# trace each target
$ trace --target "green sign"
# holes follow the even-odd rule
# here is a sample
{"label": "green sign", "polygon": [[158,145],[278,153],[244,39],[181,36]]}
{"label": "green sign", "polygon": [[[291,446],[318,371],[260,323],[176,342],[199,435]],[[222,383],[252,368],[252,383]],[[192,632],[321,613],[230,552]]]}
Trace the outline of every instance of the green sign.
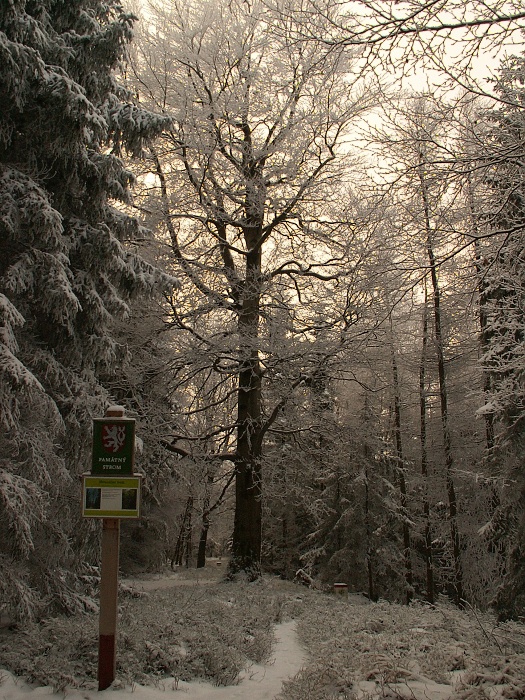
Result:
{"label": "green sign", "polygon": [[125,518],[136,519],[140,517],[140,477],[97,477],[83,476],[83,516],[93,518]]}
{"label": "green sign", "polygon": [[132,475],[134,464],[135,424],[135,419],[106,417],[93,420],[93,435],[92,468],[91,473],[95,475]]}

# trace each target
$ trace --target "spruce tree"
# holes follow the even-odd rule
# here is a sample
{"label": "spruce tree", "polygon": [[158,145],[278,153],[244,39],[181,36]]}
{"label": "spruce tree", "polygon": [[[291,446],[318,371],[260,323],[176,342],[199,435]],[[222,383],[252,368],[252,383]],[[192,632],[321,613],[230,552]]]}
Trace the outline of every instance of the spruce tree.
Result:
{"label": "spruce tree", "polygon": [[117,82],[114,72],[125,58],[134,20],[116,0],[7,0],[0,4],[0,324],[0,598],[17,615],[33,615],[53,602],[72,610],[83,601],[75,591],[73,572],[82,560],[82,544],[89,525],[78,528],[80,507],[78,474],[87,470],[91,417],[102,412],[109,398],[99,379],[116,372],[126,353],[112,333],[112,320],[129,314],[129,303],[135,296],[164,282],[160,274],[132,251],[131,242],[140,229],[139,223],[125,213],[121,203],[128,203],[132,176],[119,157],[125,153],[138,156],[145,142],[162,130],[167,121],[140,108]]}
{"label": "spruce tree", "polygon": [[500,106],[487,112],[489,135],[485,153],[487,190],[489,194],[486,218],[491,237],[484,247],[480,276],[483,282],[480,304],[484,319],[482,364],[487,376],[488,401],[480,412],[489,417],[495,428],[495,446],[505,467],[503,475],[505,483],[503,497],[492,518],[490,531],[497,547],[507,552],[505,575],[495,600],[495,606],[500,618],[520,618],[525,612],[525,473],[523,467],[523,449],[525,445],[525,393],[524,389],[525,367],[525,275],[524,271],[525,247],[525,199],[523,155],[524,151],[523,136],[525,124],[524,56],[512,56],[503,61],[494,87],[501,100]]}

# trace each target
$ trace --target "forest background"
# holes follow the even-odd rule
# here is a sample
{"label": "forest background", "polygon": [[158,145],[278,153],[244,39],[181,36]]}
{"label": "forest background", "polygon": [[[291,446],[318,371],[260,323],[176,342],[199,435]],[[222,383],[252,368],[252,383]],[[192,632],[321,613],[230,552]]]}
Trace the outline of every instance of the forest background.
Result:
{"label": "forest background", "polygon": [[[124,526],[121,564],[127,572],[172,565],[204,566],[206,554],[229,555],[228,576],[257,579],[263,570],[321,585],[338,580],[371,597],[402,601],[448,593],[458,605],[494,606],[502,618],[522,616],[525,603],[525,485],[523,465],[524,374],[523,37],[525,10],[519,3],[404,2],[285,0],[274,2],[169,2],[126,8],[116,1],[10,0],[0,6],[0,445],[0,605],[10,616],[29,617],[90,607],[97,575],[99,524],[80,518],[80,475],[89,465],[92,419],[116,402],[136,418],[145,483],[144,518]],[[406,76],[431,69],[437,83],[418,93],[403,88]],[[479,56],[493,53],[500,63],[489,81],[479,80]]]}

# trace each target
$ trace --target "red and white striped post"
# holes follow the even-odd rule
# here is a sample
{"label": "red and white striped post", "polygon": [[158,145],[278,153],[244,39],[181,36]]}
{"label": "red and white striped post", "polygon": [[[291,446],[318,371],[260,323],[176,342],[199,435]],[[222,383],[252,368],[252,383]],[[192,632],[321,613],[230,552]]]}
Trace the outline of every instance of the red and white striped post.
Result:
{"label": "red and white striped post", "polygon": [[98,689],[103,690],[109,687],[115,678],[116,670],[116,644],[118,605],[118,579],[119,557],[120,520],[116,518],[103,518],[100,590],[99,632]]}

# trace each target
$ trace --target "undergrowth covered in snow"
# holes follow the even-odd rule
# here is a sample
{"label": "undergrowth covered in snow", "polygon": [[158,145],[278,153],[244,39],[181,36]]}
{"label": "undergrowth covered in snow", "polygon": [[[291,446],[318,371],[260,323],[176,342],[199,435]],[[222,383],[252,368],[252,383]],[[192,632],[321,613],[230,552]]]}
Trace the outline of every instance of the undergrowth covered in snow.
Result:
{"label": "undergrowth covered in snow", "polygon": [[[186,581],[184,585],[139,593],[128,588],[121,592],[117,676],[121,686],[157,686],[164,693],[177,690],[180,681],[205,679],[220,687],[237,683],[247,668],[270,659],[274,625],[285,620],[297,620],[297,632],[309,659],[300,672],[285,682],[277,700],[492,700],[525,700],[525,627],[517,623],[498,623],[490,614],[458,609],[443,599],[436,607],[416,602],[408,606],[383,602],[372,603],[359,596],[351,596],[348,600],[273,579],[265,579],[257,584]],[[39,685],[47,685],[59,690],[96,687],[98,619],[97,615],[50,619],[0,636],[0,667]]]}
{"label": "undergrowth covered in snow", "polygon": [[[168,677],[180,680],[205,679],[217,685],[236,684],[239,673],[250,664],[265,661],[271,652],[273,626],[280,613],[279,596],[269,595],[264,586],[225,583],[211,586],[179,587],[153,591],[139,595],[120,594],[117,666],[117,677],[126,684],[140,683],[149,684]],[[96,687],[98,644],[98,614],[89,616],[59,617],[28,625],[14,634],[0,639],[0,666],[31,682],[61,690],[67,687]]]}
{"label": "undergrowth covered in snow", "polygon": [[525,627],[515,623],[498,624],[491,615],[472,610],[460,610],[445,600],[433,607],[417,602],[407,606],[383,602],[358,605],[319,596],[318,600],[305,606],[298,628],[301,641],[309,653],[312,662],[285,685],[279,700],[319,700],[355,698],[410,698],[414,699],[447,698],[458,700],[480,700],[502,698],[525,699]]}

